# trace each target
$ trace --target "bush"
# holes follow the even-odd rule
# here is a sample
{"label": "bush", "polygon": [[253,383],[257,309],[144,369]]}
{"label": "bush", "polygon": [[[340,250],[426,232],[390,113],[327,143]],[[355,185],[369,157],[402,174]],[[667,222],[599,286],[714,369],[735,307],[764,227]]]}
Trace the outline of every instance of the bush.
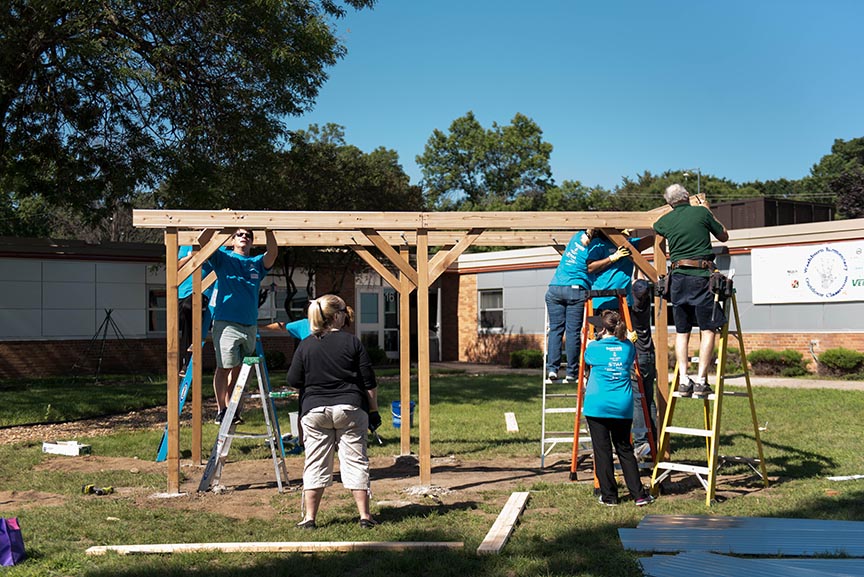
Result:
{"label": "bush", "polygon": [[[727,375],[739,373],[743,370],[740,351],[737,340],[730,337],[727,343],[725,374]],[[712,363],[719,359],[719,349],[715,347]],[[714,367],[718,367],[715,363]]]}
{"label": "bush", "polygon": [[541,368],[543,363],[543,355],[542,351],[531,349],[524,349],[510,352],[510,368]]}
{"label": "bush", "polygon": [[748,356],[748,360],[752,368],[752,372],[756,375],[769,376],[778,375],[790,377],[807,374],[806,366],[802,354],[794,350],[788,349],[781,351],[770,349],[759,349],[751,352]]}
{"label": "bush", "polygon": [[822,368],[830,375],[841,376],[862,372],[864,369],[864,354],[858,352],[853,350],[847,349],[841,347],[827,350],[819,355],[819,362]]}
{"label": "bush", "polygon": [[366,348],[370,360],[373,365],[384,365],[389,363],[389,359],[385,351],[379,347],[375,346],[371,346]]}
{"label": "bush", "polygon": [[267,368],[269,371],[280,369],[283,367],[286,361],[286,357],[284,353],[278,350],[269,350],[265,352],[265,360]]}

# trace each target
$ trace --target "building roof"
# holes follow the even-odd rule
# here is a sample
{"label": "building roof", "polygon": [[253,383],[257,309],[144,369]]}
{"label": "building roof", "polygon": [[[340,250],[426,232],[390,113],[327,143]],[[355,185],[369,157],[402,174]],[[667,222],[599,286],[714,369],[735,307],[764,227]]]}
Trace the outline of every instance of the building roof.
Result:
{"label": "building roof", "polygon": [[100,260],[132,262],[165,262],[165,248],[163,244],[114,242],[93,244],[78,240],[62,239],[34,238],[0,237],[0,258],[30,258],[53,259]]}

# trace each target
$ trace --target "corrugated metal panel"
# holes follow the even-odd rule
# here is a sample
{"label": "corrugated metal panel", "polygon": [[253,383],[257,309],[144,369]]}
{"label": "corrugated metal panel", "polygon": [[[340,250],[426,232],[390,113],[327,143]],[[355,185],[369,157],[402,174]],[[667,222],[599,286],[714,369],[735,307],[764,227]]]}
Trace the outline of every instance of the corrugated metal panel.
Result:
{"label": "corrugated metal panel", "polygon": [[747,555],[809,556],[820,555],[844,555],[852,557],[864,557],[864,530],[858,531],[845,530],[801,531],[750,529],[739,529],[681,528],[677,529],[655,528],[626,529],[622,528],[619,533],[623,546],[632,551],[666,553],[688,551],[701,551]]}
{"label": "corrugated metal panel", "polygon": [[714,577],[718,576],[733,577],[740,576],[759,577],[859,577],[864,574],[864,561],[853,559],[756,559],[733,557],[708,553],[684,553],[674,556],[657,556],[639,559],[646,576],[651,577]]}
{"label": "corrugated metal panel", "polygon": [[646,515],[638,525],[638,528],[709,528],[724,529],[733,528],[763,530],[810,531],[808,530],[829,531],[849,530],[854,531],[864,531],[864,522],[792,518],[739,517],[731,516],[675,515]]}

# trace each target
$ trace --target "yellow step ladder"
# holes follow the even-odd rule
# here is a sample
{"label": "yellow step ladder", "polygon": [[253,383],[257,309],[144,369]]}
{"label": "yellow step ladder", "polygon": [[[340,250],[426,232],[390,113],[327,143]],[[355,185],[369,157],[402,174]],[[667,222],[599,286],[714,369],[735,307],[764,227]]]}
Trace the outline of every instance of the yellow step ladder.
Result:
{"label": "yellow step ladder", "polygon": [[[760,477],[767,488],[768,482],[751,384],[735,292],[729,279],[720,294],[727,321],[722,328],[718,345],[717,380],[714,393],[702,399],[703,405],[703,427],[673,426],[673,420],[677,400],[683,397],[677,391],[681,366],[677,363],[670,385],[669,398],[659,437],[659,458],[655,463],[651,481],[651,494],[656,497],[660,491],[660,484],[675,471],[695,475],[706,491],[706,507],[714,503],[718,470],[725,462],[745,463]],[[720,456],[719,438],[724,397],[744,397],[748,399],[758,457],[754,458]],[[706,446],[706,460],[704,465],[671,461],[671,435],[704,437]],[[730,338],[737,339],[743,373],[739,375],[725,375],[728,359],[728,343]],[[745,378],[746,392],[725,391],[726,379]],[[734,318],[736,331],[729,331],[729,323]]]}

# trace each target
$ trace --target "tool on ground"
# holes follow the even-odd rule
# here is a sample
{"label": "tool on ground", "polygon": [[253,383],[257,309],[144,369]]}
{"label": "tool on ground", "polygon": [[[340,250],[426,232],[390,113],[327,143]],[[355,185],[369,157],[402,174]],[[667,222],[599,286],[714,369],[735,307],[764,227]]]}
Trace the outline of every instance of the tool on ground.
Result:
{"label": "tool on ground", "polygon": [[[710,506],[715,499],[715,495],[718,469],[725,463],[745,463],[762,479],[764,486],[769,486],[760,437],[760,427],[757,420],[746,354],[735,292],[731,285],[734,269],[722,282],[720,304],[726,314],[726,322],[722,328],[718,345],[717,380],[714,393],[703,399],[703,428],[672,426],[677,399],[683,397],[677,390],[681,370],[680,361],[676,365],[669,388],[668,401],[659,440],[659,453],[665,460],[657,459],[651,478],[651,491],[654,496],[659,495],[661,483],[674,471],[695,475],[706,491],[706,505]],[[747,397],[758,458],[720,456],[719,450],[723,401],[724,397]],[[706,446],[706,462],[705,466],[672,461],[670,435],[678,435],[704,437]],[[735,375],[726,375],[726,367],[728,360],[728,341],[730,336],[737,339],[743,373]],[[745,377],[746,392],[725,391],[726,379]],[[734,318],[736,330],[730,332],[729,325]]]}
{"label": "tool on ground", "polygon": [[[242,367],[221,423],[218,435],[198,488],[199,492],[207,491],[218,485],[233,439],[239,438],[252,439],[264,439],[270,448],[279,492],[283,492],[283,475],[286,482],[288,477],[285,461],[285,452],[274,404],[270,396],[270,387],[263,355],[244,358]],[[241,410],[247,397],[259,399],[264,417],[266,433],[240,433],[235,430],[237,425],[235,417]],[[253,370],[257,381],[258,389],[257,393],[247,393],[246,388]]]}
{"label": "tool on ground", "polygon": [[99,496],[110,494],[114,493],[114,488],[110,486],[100,487],[96,486],[92,484],[87,484],[82,487],[82,493],[86,495],[89,494],[93,494]]}

